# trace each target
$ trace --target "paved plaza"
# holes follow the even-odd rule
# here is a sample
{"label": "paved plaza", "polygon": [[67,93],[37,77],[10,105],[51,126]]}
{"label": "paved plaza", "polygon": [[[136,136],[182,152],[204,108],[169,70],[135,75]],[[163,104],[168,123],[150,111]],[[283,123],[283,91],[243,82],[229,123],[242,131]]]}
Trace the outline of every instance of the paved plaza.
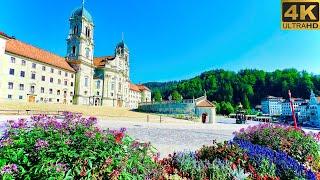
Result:
{"label": "paved plaza", "polygon": [[[246,124],[235,124],[235,120],[233,119],[222,117],[217,117],[217,122],[214,124],[203,124],[196,122],[166,118],[161,122],[148,122],[137,119],[129,118],[129,119],[118,117],[120,118],[114,117],[99,118],[99,124],[102,128],[119,129],[123,127],[127,128],[127,133],[135,139],[145,142],[150,142],[156,148],[157,148],[161,155],[163,157],[175,151],[180,151],[189,150],[193,151],[200,148],[204,145],[210,145],[215,138],[219,142],[232,139],[234,130],[236,131],[251,125],[255,125],[259,123],[250,121]],[[22,117],[26,118],[29,116],[0,116],[0,129],[3,129],[3,125],[6,120],[15,120]]]}
{"label": "paved plaza", "polygon": [[[257,124],[257,122],[251,122],[245,125],[239,125],[235,124],[235,120],[226,118],[219,117],[216,124],[204,124],[192,122],[187,122],[184,120],[175,120],[165,121],[161,123],[150,122],[133,120],[127,121],[123,119],[116,121],[117,118],[99,118],[99,125],[104,128],[119,129],[123,127],[127,128],[127,133],[131,136],[141,141],[146,142],[151,142],[154,147],[157,148],[161,155],[161,157],[165,156],[175,151],[191,150],[195,150],[205,145],[210,145],[215,138],[218,141],[230,140],[232,137],[232,133],[235,131],[253,124]],[[20,117],[27,117],[25,116],[0,116],[0,125],[10,119],[14,120]]]}

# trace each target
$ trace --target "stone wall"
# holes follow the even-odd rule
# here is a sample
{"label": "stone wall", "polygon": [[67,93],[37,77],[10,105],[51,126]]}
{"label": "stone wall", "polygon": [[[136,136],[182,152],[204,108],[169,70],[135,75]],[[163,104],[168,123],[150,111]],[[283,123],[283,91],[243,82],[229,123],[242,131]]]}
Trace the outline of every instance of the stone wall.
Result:
{"label": "stone wall", "polygon": [[183,103],[169,102],[171,103],[166,102],[166,103],[149,103],[141,104],[139,106],[139,110],[146,112],[154,112],[166,114],[195,114],[195,107],[194,103]]}

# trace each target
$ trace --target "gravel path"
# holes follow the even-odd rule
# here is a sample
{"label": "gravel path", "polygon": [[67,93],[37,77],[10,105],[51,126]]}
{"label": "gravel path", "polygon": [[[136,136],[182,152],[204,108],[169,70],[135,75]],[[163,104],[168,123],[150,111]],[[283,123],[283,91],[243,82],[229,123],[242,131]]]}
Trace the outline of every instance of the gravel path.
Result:
{"label": "gravel path", "polygon": [[189,150],[193,151],[200,148],[204,145],[210,145],[214,139],[221,142],[222,141],[229,140],[233,137],[232,133],[235,131],[253,124],[257,124],[256,122],[252,122],[248,124],[244,125],[239,125],[235,124],[235,120],[231,119],[223,118],[219,118],[216,124],[211,124],[189,123],[162,123],[130,122],[126,122],[122,121],[120,122],[104,120],[100,120],[100,125],[105,128],[118,129],[122,127],[126,127],[128,134],[137,139],[146,142],[151,142],[153,146],[157,148],[161,155],[163,157],[175,151],[180,151]]}

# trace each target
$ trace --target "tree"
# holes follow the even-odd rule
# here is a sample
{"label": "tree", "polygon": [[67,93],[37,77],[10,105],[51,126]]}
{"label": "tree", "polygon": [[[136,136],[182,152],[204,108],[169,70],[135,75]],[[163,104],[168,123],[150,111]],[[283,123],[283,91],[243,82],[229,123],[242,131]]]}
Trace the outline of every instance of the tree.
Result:
{"label": "tree", "polygon": [[155,90],[153,96],[154,100],[157,102],[161,102],[162,100],[162,96],[160,90]]}
{"label": "tree", "polygon": [[[269,95],[274,96],[280,96],[288,99],[288,90],[290,89],[294,97],[301,98],[309,98],[311,89],[317,94],[320,94],[320,76],[309,73],[305,71],[300,72],[295,69],[276,70],[272,72],[266,72],[261,70],[247,69],[238,71],[240,72],[227,71],[220,69],[205,72],[193,78],[181,81],[176,81],[161,83],[157,83],[153,82],[144,84],[152,90],[158,89],[163,97],[167,97],[175,91],[182,95],[186,99],[197,98],[204,95],[204,90],[206,90],[208,100],[218,102],[222,108],[222,103],[224,100],[224,109],[220,109],[226,113],[226,107],[228,107],[228,111],[233,110],[228,106],[240,103],[241,102],[246,109],[250,109],[255,106],[260,104],[262,99]],[[230,103],[227,106],[226,103]]]}
{"label": "tree", "polygon": [[179,92],[175,90],[176,91],[173,91],[172,95],[171,93],[172,99],[173,100],[179,102],[183,101],[182,100],[182,97],[180,93]]}
{"label": "tree", "polygon": [[224,115],[228,115],[234,112],[234,109],[231,103],[229,102],[223,102],[225,101],[221,102],[220,109],[220,113]]}

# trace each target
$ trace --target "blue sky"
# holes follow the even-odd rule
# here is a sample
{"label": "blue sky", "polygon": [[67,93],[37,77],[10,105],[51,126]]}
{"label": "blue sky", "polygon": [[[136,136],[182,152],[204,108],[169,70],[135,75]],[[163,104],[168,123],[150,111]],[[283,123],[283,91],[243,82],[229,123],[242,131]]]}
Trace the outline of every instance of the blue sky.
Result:
{"label": "blue sky", "polygon": [[[277,69],[289,68],[293,67],[298,69],[320,74],[320,31],[281,31],[280,26],[280,0],[248,0],[242,1],[236,0],[224,1],[202,0],[154,0],[150,1],[116,0],[86,0],[86,7],[93,17],[95,25],[95,56],[112,55],[116,44],[121,40],[121,32],[125,33],[125,40],[130,49],[131,78],[135,83],[153,81],[179,80],[192,77],[206,70],[221,68],[235,71],[245,68],[255,68],[270,71]],[[66,41],[69,25],[68,19],[75,8],[81,5],[82,0],[2,0],[0,10],[0,30],[21,40],[63,56],[66,54]]]}

